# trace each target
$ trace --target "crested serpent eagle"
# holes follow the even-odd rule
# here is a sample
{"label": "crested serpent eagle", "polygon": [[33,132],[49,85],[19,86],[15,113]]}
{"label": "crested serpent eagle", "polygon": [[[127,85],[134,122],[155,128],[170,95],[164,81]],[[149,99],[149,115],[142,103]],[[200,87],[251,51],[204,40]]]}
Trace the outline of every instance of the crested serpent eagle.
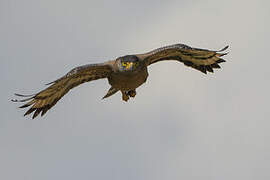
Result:
{"label": "crested serpent eagle", "polygon": [[143,54],[128,55],[111,60],[103,63],[86,65],[77,67],[68,72],[67,74],[48,84],[49,87],[33,95],[28,95],[14,94],[25,99],[19,100],[13,98],[12,102],[27,102],[19,108],[25,108],[31,106],[24,115],[28,115],[33,113],[33,119],[41,113],[41,117],[51,108],[67,93],[73,88],[83,83],[103,78],[107,78],[111,87],[103,98],[106,98],[114,94],[119,91],[122,93],[122,100],[128,101],[130,97],[135,97],[137,88],[147,81],[148,73],[148,66],[159,61],[174,60],[182,63],[187,66],[206,74],[209,72],[213,73],[213,69],[220,68],[219,64],[226,61],[220,58],[228,53],[221,53],[229,47],[227,46],[219,51],[215,51],[204,49],[195,48],[182,44],[177,44],[159,48]]}

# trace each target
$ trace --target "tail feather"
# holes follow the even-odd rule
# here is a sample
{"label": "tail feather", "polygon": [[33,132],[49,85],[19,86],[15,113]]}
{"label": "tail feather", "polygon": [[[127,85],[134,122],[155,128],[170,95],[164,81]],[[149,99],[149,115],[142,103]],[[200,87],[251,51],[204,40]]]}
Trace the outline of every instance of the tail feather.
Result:
{"label": "tail feather", "polygon": [[117,92],[118,90],[119,92],[119,90],[112,87],[108,90],[107,94],[101,99],[104,99],[111,96]]}

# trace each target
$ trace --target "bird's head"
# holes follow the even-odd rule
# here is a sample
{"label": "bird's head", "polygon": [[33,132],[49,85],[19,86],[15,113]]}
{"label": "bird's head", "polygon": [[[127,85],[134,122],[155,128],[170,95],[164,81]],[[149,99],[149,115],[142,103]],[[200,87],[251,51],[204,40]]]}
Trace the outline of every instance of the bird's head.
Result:
{"label": "bird's head", "polygon": [[123,71],[132,71],[136,69],[139,65],[140,62],[137,56],[133,55],[129,55],[125,56],[118,58],[118,65],[120,70]]}

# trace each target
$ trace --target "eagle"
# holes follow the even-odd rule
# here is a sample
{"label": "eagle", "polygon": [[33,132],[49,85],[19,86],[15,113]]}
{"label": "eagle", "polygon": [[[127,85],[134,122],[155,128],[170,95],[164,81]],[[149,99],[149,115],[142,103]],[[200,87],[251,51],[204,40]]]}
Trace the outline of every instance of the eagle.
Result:
{"label": "eagle", "polygon": [[83,83],[103,78],[107,78],[111,87],[103,98],[107,98],[119,91],[122,93],[122,101],[128,101],[130,97],[136,97],[136,89],[144,83],[145,83],[148,77],[148,67],[152,64],[162,61],[175,60],[182,63],[187,66],[206,74],[209,72],[213,73],[213,69],[221,68],[219,64],[225,62],[221,57],[227,54],[223,52],[228,48],[228,46],[218,51],[190,47],[184,44],[175,44],[156,49],[146,53],[140,54],[128,55],[116,58],[116,59],[107,61],[103,63],[83,65],[73,69],[63,76],[50,83],[45,85],[49,85],[47,88],[33,95],[27,95],[15,94],[15,95],[25,99],[18,100],[13,98],[12,102],[26,102],[19,108],[25,108],[31,106],[24,115],[25,116],[33,113],[32,120],[41,113],[41,117],[50,109],[66,94],[73,88],[78,86]]}

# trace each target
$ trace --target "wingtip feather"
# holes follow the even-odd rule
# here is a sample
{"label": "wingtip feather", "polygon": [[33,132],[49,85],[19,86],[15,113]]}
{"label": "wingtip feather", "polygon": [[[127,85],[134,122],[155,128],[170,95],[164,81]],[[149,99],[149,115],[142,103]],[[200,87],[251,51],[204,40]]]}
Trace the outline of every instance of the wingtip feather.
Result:
{"label": "wingtip feather", "polygon": [[14,93],[15,96],[24,97],[32,97],[36,95],[37,94],[28,95],[24,95],[16,93]]}
{"label": "wingtip feather", "polygon": [[219,59],[215,62],[219,64],[220,63],[227,62],[225,60],[220,58],[221,59]]}
{"label": "wingtip feather", "polygon": [[19,107],[20,108],[25,108],[31,105],[32,104],[25,104]]}
{"label": "wingtip feather", "polygon": [[229,48],[229,45],[228,45],[222,49],[216,52],[220,52],[224,51]]}
{"label": "wingtip feather", "polygon": [[37,108],[32,117],[32,119],[36,118],[40,113],[42,110],[42,108]]}
{"label": "wingtip feather", "polygon": [[228,53],[228,51],[227,53],[223,53],[218,56],[220,57],[224,56],[230,53]]}
{"label": "wingtip feather", "polygon": [[216,62],[215,64],[211,64],[212,69],[213,68],[217,68],[220,69],[221,68]]}
{"label": "wingtip feather", "polygon": [[23,115],[25,116],[32,113],[35,109],[36,108],[31,108]]}

